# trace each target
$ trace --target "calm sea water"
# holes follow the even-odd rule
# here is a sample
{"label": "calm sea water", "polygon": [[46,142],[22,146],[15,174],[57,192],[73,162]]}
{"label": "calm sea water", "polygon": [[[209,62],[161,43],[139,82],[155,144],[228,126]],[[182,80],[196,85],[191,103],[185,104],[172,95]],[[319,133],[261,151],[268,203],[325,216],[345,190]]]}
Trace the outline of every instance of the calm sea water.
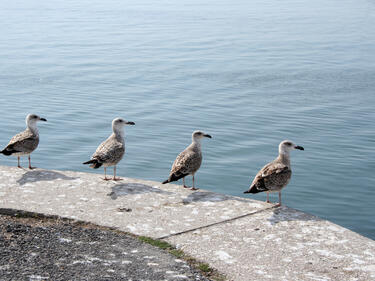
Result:
{"label": "calm sea water", "polygon": [[[93,172],[82,164],[111,132],[111,120],[118,116],[136,122],[136,126],[127,127],[127,154],[118,167],[119,175],[161,181],[167,178],[170,167],[176,156],[190,142],[192,130],[202,129],[214,138],[203,142],[204,162],[197,176],[197,186],[212,191],[241,196],[258,170],[277,155],[277,147],[280,140],[291,139],[306,150],[292,152],[293,179],[283,193],[284,204],[330,220],[369,237],[375,238],[375,29],[375,2],[370,0],[288,0],[284,1],[210,0],[154,1],[148,0],[12,1],[1,0],[0,5],[0,87],[1,117],[0,144],[5,145],[11,136],[24,128],[24,116],[31,111],[47,118],[49,122],[39,124],[41,139],[40,148],[32,155],[33,165],[43,168]],[[0,156],[1,165],[16,165],[16,159]],[[265,193],[251,198],[265,200]]]}

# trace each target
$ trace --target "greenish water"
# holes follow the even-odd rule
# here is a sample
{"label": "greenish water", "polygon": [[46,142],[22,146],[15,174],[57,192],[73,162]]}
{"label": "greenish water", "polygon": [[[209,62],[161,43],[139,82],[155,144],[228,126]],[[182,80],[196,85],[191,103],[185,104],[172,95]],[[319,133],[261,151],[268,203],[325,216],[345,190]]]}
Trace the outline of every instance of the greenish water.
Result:
{"label": "greenish water", "polygon": [[[30,111],[48,119],[47,123],[39,124],[41,139],[39,149],[32,154],[33,164],[42,168],[93,172],[81,163],[87,160],[100,142],[110,134],[110,121],[117,116],[136,122],[136,126],[126,128],[127,154],[118,167],[119,175],[161,181],[167,178],[171,164],[176,156],[190,141],[192,131],[200,128],[214,137],[204,142],[204,162],[197,176],[197,185],[202,188],[241,197],[258,170],[277,155],[277,144],[284,139],[290,139],[306,149],[292,153],[293,179],[283,193],[283,200],[286,205],[323,217],[374,239],[375,235],[375,138],[375,28],[375,1],[326,0],[248,1],[114,1],[37,1],[0,1],[1,34],[0,49],[0,90],[2,123],[0,133],[0,144],[5,145],[11,136],[24,128],[24,118]],[[16,159],[0,156],[1,165],[16,165]],[[265,200],[265,193],[251,198]]]}

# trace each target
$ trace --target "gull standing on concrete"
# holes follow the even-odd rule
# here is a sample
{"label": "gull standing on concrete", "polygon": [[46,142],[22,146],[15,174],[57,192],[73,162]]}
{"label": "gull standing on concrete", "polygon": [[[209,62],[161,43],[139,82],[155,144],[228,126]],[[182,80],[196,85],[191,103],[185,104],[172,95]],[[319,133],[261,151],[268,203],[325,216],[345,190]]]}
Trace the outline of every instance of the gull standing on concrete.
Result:
{"label": "gull standing on concrete", "polygon": [[33,114],[28,114],[26,118],[26,122],[27,128],[23,132],[19,133],[12,138],[6,147],[0,153],[8,156],[10,155],[17,156],[18,160],[18,168],[22,168],[20,165],[20,156],[24,156],[28,155],[29,169],[36,168],[31,166],[31,161],[30,154],[38,147],[39,141],[39,133],[36,124],[39,121],[48,121],[44,118],[42,118],[37,115]]}
{"label": "gull standing on concrete", "polygon": [[269,192],[279,192],[279,201],[278,206],[281,206],[281,191],[289,182],[292,174],[290,160],[290,151],[295,149],[304,150],[303,146],[296,146],[292,141],[284,140],[279,145],[279,156],[274,160],[266,165],[258,172],[248,190],[243,193],[257,193],[267,191],[267,203],[270,203],[269,198]]}
{"label": "gull standing on concrete", "polygon": [[135,122],[126,121],[121,118],[115,118],[112,122],[112,128],[113,132],[105,141],[100,144],[95,152],[89,161],[82,163],[85,164],[91,164],[90,167],[96,169],[103,166],[105,174],[104,176],[104,180],[111,180],[106,175],[106,168],[110,166],[114,166],[114,170],[113,181],[121,180],[121,178],[116,178],[116,167],[117,163],[121,160],[125,152],[124,129],[124,125],[135,125]]}
{"label": "gull standing on concrete", "polygon": [[195,180],[194,176],[197,171],[200,167],[202,162],[201,139],[204,137],[211,138],[211,136],[200,131],[194,131],[192,135],[192,143],[183,151],[178,155],[172,166],[169,178],[163,182],[163,184],[168,183],[179,180],[179,179],[183,178],[183,187],[188,188],[185,184],[185,177],[188,175],[192,175],[193,179],[193,185],[192,190],[196,190],[195,185]]}

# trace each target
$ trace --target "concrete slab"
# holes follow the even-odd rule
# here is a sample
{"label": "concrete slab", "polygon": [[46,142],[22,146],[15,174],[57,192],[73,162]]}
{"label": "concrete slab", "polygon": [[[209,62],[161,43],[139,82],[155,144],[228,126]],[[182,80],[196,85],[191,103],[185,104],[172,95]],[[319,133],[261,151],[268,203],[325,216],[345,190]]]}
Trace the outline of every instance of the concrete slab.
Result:
{"label": "concrete slab", "polygon": [[10,167],[0,166],[0,206],[4,208],[13,208],[82,220],[131,232],[135,234],[158,238],[235,218],[246,214],[250,214],[270,207],[270,205],[254,200],[250,200],[203,191],[192,191],[173,184],[162,185],[161,183],[127,178],[118,182],[101,180],[100,175],[95,174],[65,171],[37,170],[20,169],[16,167]]}
{"label": "concrete slab", "polygon": [[285,207],[272,209],[226,223],[168,238],[167,241],[198,259],[209,260],[212,267],[219,269],[233,280],[243,281],[254,280],[260,281],[267,280],[335,280],[339,281],[360,280],[375,280],[375,242],[339,226],[313,216]]}
{"label": "concrete slab", "polygon": [[18,209],[78,219],[101,225],[113,227],[136,234],[165,239],[181,248],[192,256],[205,262],[227,275],[230,280],[375,280],[375,242],[332,223],[286,207],[276,208],[269,204],[257,201],[217,194],[202,190],[194,192],[175,185],[162,185],[157,182],[129,179],[119,182],[103,182],[97,174],[40,170],[31,171],[11,167],[0,166],[0,207]]}

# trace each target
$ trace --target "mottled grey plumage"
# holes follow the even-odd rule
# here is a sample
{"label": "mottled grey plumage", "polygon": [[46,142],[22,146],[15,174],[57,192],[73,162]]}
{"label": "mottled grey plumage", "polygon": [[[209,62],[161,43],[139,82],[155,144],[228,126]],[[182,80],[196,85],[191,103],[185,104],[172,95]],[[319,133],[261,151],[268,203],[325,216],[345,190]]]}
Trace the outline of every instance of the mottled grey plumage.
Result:
{"label": "mottled grey plumage", "polygon": [[15,156],[20,156],[27,155],[31,153],[38,147],[39,141],[39,134],[31,131],[28,127],[26,130],[22,132],[15,135],[10,141],[7,146],[3,151],[15,151],[11,154]]}
{"label": "mottled grey plumage", "polygon": [[111,166],[115,165],[122,159],[125,152],[125,143],[124,139],[121,135],[117,135],[113,132],[105,141],[101,143],[95,152],[92,156],[93,161],[95,159],[105,167]]}
{"label": "mottled grey plumage", "polygon": [[257,193],[267,191],[267,202],[269,202],[269,192],[279,192],[279,205],[281,205],[281,190],[289,183],[292,173],[290,162],[290,150],[297,149],[304,150],[304,148],[296,145],[292,142],[287,140],[280,143],[279,148],[279,156],[274,160],[266,165],[258,172],[248,190],[243,193]]}
{"label": "mottled grey plumage", "polygon": [[257,192],[265,191],[274,192],[280,191],[284,187],[289,183],[291,176],[292,172],[288,163],[279,157],[273,161],[264,166],[257,174],[254,179],[251,185],[255,188]]}
{"label": "mottled grey plumage", "polygon": [[200,168],[202,161],[201,138],[206,137],[211,138],[211,136],[204,133],[200,131],[195,131],[192,135],[192,143],[183,151],[178,155],[173,164],[171,170],[169,178],[163,182],[163,184],[179,180],[179,179],[183,178],[183,184],[186,188],[185,182],[185,178],[188,174],[193,176],[193,189],[195,189],[194,176],[198,169]]}
{"label": "mottled grey plumage", "polygon": [[95,152],[89,161],[82,163],[85,164],[91,164],[90,167],[96,169],[102,166],[104,167],[105,175],[104,180],[109,180],[106,176],[106,167],[114,166],[114,173],[113,180],[120,180],[120,178],[116,178],[116,166],[118,162],[122,159],[125,153],[124,126],[127,125],[135,125],[135,122],[126,121],[120,118],[115,118],[112,122],[112,128],[113,132],[105,141],[100,144]]}
{"label": "mottled grey plumage", "polygon": [[47,120],[38,116],[34,114],[29,114],[26,118],[26,122],[27,126],[26,130],[22,132],[17,134],[12,138],[8,144],[0,153],[8,156],[11,155],[18,157],[18,167],[21,168],[19,159],[21,155],[22,156],[28,155],[29,163],[29,168],[32,169],[30,155],[38,146],[39,142],[39,133],[36,125],[37,121],[47,121]]}
{"label": "mottled grey plumage", "polygon": [[178,155],[172,166],[171,170],[171,174],[173,174],[177,176],[180,175],[188,175],[193,174],[200,168],[202,161],[202,153],[200,145],[196,143],[192,143],[183,151]]}

